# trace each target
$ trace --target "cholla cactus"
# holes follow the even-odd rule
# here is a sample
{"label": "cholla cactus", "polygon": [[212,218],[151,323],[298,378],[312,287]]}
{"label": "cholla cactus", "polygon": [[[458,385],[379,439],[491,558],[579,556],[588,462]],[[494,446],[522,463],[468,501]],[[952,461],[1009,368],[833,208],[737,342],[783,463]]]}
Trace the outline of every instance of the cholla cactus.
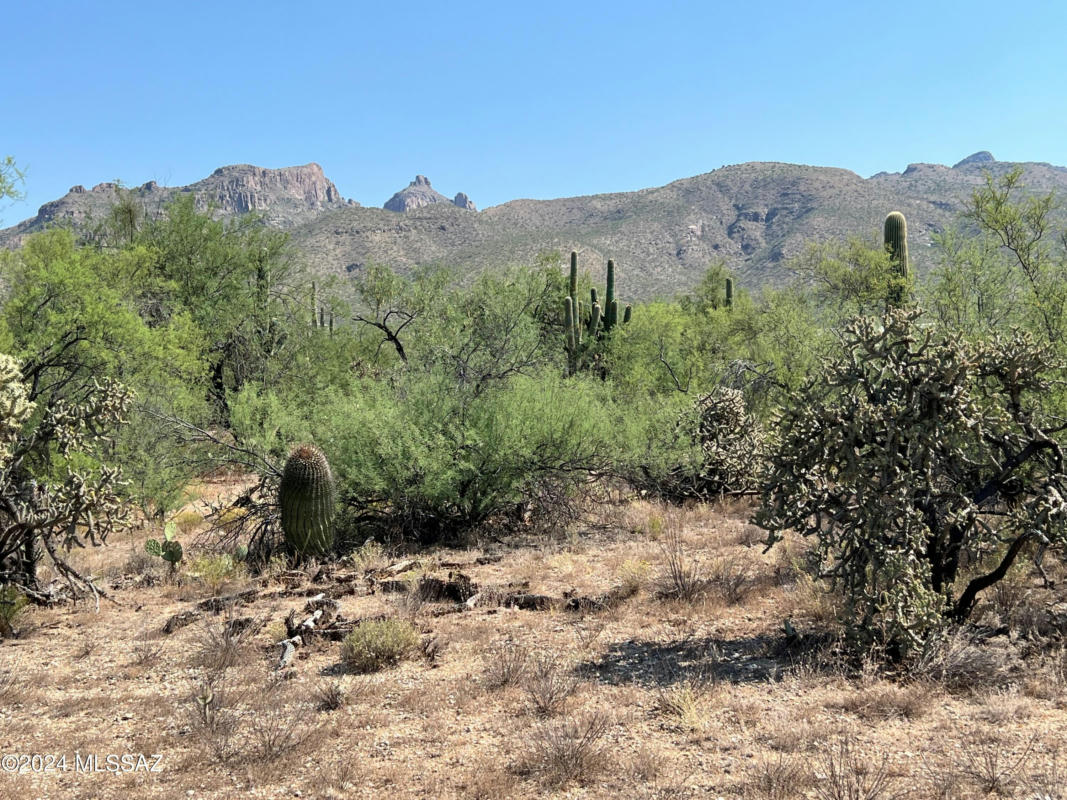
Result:
{"label": "cholla cactus", "polygon": [[24,423],[28,420],[34,409],[34,404],[28,401],[18,363],[8,355],[0,354],[0,458],[6,459],[10,454],[10,446]]}
{"label": "cholla cactus", "polygon": [[918,648],[946,622],[967,620],[980,594],[1001,580],[1017,559],[1042,546],[1057,550],[1067,545],[1067,479],[1064,454],[1054,432],[1061,422],[1044,407],[1053,381],[1064,365],[1024,333],[975,344],[920,324],[920,309],[899,309],[878,318],[860,317],[844,326],[836,354],[785,404],[755,523],[767,530],[772,544],[790,530],[815,539],[810,554],[813,572],[829,579],[845,600],[842,620],[862,645],[880,644],[901,655]]}
{"label": "cholla cactus", "polygon": [[[51,400],[36,424],[31,423],[33,408],[14,360],[0,355],[0,497],[4,510],[0,533],[0,578],[31,592],[37,591],[35,567],[40,547],[48,551],[57,572],[67,579],[73,590],[97,591],[90,578],[84,578],[64,560],[61,551],[73,546],[102,543],[111,532],[128,524],[127,507],[120,470],[102,464],[95,468],[78,466],[77,454],[86,454],[92,463],[110,441],[106,433],[123,422],[133,394],[113,380],[92,381],[75,392],[72,400]],[[54,468],[47,478],[37,475],[31,465],[49,458]],[[55,474],[69,455],[65,476]]]}
{"label": "cholla cactus", "polygon": [[748,412],[742,392],[736,389],[721,386],[697,400],[694,407],[696,415],[696,438],[701,448],[702,463],[694,485],[700,495],[708,498],[725,494],[751,491],[758,485],[759,471],[765,450],[763,432]]}

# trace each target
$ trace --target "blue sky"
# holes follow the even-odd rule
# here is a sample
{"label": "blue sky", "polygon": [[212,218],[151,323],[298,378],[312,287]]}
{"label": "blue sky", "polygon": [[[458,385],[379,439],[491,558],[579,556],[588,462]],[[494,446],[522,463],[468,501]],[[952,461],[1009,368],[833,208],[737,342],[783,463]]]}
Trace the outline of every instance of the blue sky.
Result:
{"label": "blue sky", "polygon": [[318,161],[345,197],[376,207],[422,172],[447,196],[465,190],[480,208],[520,197],[547,198],[644,188],[744,161],[777,161],[845,167],[865,176],[920,161],[951,164],[977,150],[991,150],[998,159],[1067,164],[1067,3],[969,2],[871,4],[854,2],[666,3],[405,3],[89,3],[7,3],[0,58],[0,157],[11,154],[26,171],[25,201],[0,207],[3,224],[14,224],[74,185],[113,180],[181,185],[198,180],[222,164],[247,163],[275,167]]}

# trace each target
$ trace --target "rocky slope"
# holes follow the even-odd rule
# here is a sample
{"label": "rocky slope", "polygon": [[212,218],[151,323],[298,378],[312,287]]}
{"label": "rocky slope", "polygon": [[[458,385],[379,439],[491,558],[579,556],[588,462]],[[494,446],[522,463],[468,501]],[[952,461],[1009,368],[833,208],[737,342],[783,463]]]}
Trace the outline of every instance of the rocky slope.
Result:
{"label": "rocky slope", "polygon": [[[287,229],[309,220],[327,210],[358,205],[352,201],[345,201],[317,163],[300,166],[270,169],[247,165],[222,166],[205,179],[185,187],[161,187],[154,180],[129,190],[148,215],[154,213],[181,193],[193,193],[201,210],[211,208],[221,217],[238,215],[253,211],[263,215],[268,224]],[[88,228],[100,221],[117,200],[119,188],[114,182],[96,184],[89,190],[79,185],[73,186],[65,196],[41,206],[37,215],[11,228],[0,230],[0,245],[16,246],[29,234],[52,224],[66,224],[78,229]]]}
{"label": "rocky slope", "polygon": [[[418,265],[439,264],[455,268],[460,275],[515,263],[530,263],[542,252],[579,250],[583,265],[598,276],[609,256],[617,261],[624,300],[674,294],[695,285],[711,261],[723,258],[745,285],[786,282],[786,262],[808,242],[857,235],[875,241],[887,212],[900,209],[908,218],[911,252],[920,272],[931,267],[930,237],[955,223],[968,195],[990,174],[999,175],[1021,166],[1028,189],[1067,193],[1067,169],[1047,164],[998,162],[982,151],[952,166],[912,163],[902,173],[880,173],[867,179],[843,169],[776,163],[745,163],[640,191],[547,200],[516,200],[477,212],[462,193],[453,201],[435,191],[422,175],[385,205],[397,210],[366,208],[343,200],[316,164],[273,171],[246,166],[223,167],[202,182],[174,190],[148,184],[133,191],[147,203],[161,203],[178,192],[196,192],[201,204],[214,203],[221,213],[233,214],[255,209],[271,224],[290,230],[295,248],[316,271],[354,275],[374,262],[406,271]],[[94,214],[99,219],[115,196],[115,189],[104,183],[90,191],[79,190],[43,207],[37,217],[0,233],[0,244],[11,244],[50,221],[70,221],[79,226]]]}

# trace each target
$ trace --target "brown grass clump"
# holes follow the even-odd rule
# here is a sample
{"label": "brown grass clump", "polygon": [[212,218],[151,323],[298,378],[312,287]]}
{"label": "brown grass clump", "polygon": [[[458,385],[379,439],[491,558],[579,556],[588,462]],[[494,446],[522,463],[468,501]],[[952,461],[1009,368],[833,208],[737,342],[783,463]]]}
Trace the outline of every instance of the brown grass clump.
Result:
{"label": "brown grass clump", "polygon": [[526,675],[530,659],[530,655],[527,649],[520,645],[510,641],[506,641],[497,644],[487,653],[484,680],[486,688],[494,690],[520,684]]}
{"label": "brown grass clump", "polygon": [[559,788],[574,782],[586,784],[606,768],[607,760],[602,740],[611,724],[610,717],[599,711],[579,716],[569,717],[559,722],[542,725],[531,734],[527,750],[519,768],[521,773],[534,775],[545,785],[552,788]]}
{"label": "brown grass clump", "polygon": [[888,760],[885,756],[878,763],[871,763],[858,754],[849,740],[844,740],[836,746],[826,750],[818,769],[822,777],[815,785],[815,793],[819,800],[896,800],[907,796],[907,792],[898,786],[891,776],[888,765]]}
{"label": "brown grass clump", "polygon": [[885,682],[879,682],[874,685],[860,688],[855,691],[846,691],[843,696],[829,702],[826,707],[847,712],[867,721],[897,719],[917,719],[929,711],[932,703],[933,690],[929,685],[919,682],[900,684]]}
{"label": "brown grass clump", "polygon": [[560,712],[568,699],[577,689],[580,679],[563,664],[558,654],[544,651],[531,656],[523,682],[523,686],[530,701],[537,713],[544,715],[550,715]]}

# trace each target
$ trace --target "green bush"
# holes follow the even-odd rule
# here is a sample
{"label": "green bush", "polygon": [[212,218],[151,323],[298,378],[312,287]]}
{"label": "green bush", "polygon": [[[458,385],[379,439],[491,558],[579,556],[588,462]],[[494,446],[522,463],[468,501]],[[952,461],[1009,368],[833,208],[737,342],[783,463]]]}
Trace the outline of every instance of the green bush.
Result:
{"label": "green bush", "polygon": [[376,671],[395,665],[415,650],[419,644],[419,634],[412,624],[406,621],[393,618],[380,620],[370,620],[361,624],[344,638],[341,648],[341,658],[346,667],[356,672],[364,673]]}
{"label": "green bush", "polygon": [[559,373],[543,371],[530,375],[514,375],[476,392],[446,372],[408,372],[396,375],[392,381],[358,379],[349,390],[322,393],[311,405],[302,398],[281,398],[269,392],[245,391],[235,402],[232,415],[241,438],[280,457],[287,442],[315,438],[336,468],[338,491],[350,522],[375,525],[426,541],[474,528],[523,504],[535,515],[564,509],[592,472],[604,470],[625,450],[630,424],[612,401],[605,383],[583,376],[567,380]]}

